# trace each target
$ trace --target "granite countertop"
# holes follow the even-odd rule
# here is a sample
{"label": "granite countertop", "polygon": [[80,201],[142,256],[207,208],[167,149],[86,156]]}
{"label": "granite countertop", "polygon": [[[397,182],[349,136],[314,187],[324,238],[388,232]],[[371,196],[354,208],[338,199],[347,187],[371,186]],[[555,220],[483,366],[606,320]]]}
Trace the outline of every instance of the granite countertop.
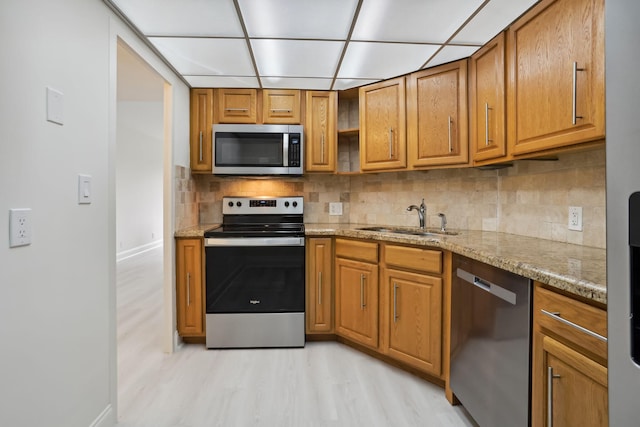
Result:
{"label": "granite countertop", "polygon": [[[338,236],[408,244],[444,249],[532,279],[575,295],[581,296],[598,303],[607,304],[606,280],[606,250],[535,238],[495,232],[464,230],[455,236],[445,235],[419,236],[381,232],[357,230],[362,227],[371,227],[371,224],[305,224],[305,235],[310,236]],[[219,226],[219,224],[203,224],[176,231],[175,238],[194,238],[203,237],[205,231]]]}

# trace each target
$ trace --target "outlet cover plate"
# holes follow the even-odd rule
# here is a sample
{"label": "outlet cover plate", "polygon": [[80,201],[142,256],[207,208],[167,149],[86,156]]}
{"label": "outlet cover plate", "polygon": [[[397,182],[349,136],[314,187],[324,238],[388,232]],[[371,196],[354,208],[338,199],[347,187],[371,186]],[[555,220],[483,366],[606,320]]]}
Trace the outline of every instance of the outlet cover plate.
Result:
{"label": "outlet cover plate", "polygon": [[9,247],[16,247],[30,245],[32,236],[31,225],[31,209],[27,208],[23,208],[19,209],[10,209],[10,238]]}
{"label": "outlet cover plate", "polygon": [[582,207],[569,207],[569,212],[568,229],[576,231],[583,231],[582,211]]}
{"label": "outlet cover plate", "polygon": [[342,215],[343,212],[342,207],[342,203],[340,202],[333,202],[329,204],[329,215],[332,216],[337,216]]}

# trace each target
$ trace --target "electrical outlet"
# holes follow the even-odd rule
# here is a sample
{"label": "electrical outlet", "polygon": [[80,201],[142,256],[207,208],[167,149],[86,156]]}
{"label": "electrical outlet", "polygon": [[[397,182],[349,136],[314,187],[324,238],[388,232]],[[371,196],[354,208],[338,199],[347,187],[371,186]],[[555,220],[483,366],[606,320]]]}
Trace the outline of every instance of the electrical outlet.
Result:
{"label": "electrical outlet", "polygon": [[10,209],[10,238],[9,247],[15,247],[29,245],[31,244],[31,209],[25,208],[21,209]]}
{"label": "electrical outlet", "polygon": [[329,204],[329,215],[336,216],[342,215],[342,203],[340,202],[334,202]]}
{"label": "electrical outlet", "polygon": [[569,207],[569,211],[568,230],[583,231],[582,212],[582,207]]}

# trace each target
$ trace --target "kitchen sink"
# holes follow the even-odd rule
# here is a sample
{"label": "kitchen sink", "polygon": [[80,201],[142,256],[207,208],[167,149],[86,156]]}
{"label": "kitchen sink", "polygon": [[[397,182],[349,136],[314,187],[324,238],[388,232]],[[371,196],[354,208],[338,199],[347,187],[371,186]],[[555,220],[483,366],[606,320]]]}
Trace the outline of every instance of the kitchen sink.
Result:
{"label": "kitchen sink", "polygon": [[420,230],[418,229],[411,229],[396,227],[373,226],[369,227],[364,227],[358,228],[358,230],[390,233],[420,236],[448,235],[457,235],[460,233],[453,231],[444,231],[437,229]]}

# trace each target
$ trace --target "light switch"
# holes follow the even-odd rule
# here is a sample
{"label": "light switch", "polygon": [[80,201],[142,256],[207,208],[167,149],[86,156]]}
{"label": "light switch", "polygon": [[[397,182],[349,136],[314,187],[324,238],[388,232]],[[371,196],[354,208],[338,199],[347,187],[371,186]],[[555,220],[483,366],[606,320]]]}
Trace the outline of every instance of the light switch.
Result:
{"label": "light switch", "polygon": [[87,175],[79,174],[78,177],[78,204],[91,204],[91,176]]}
{"label": "light switch", "polygon": [[54,89],[47,87],[47,120],[54,123],[58,124],[63,125],[64,116],[63,111],[63,93]]}

